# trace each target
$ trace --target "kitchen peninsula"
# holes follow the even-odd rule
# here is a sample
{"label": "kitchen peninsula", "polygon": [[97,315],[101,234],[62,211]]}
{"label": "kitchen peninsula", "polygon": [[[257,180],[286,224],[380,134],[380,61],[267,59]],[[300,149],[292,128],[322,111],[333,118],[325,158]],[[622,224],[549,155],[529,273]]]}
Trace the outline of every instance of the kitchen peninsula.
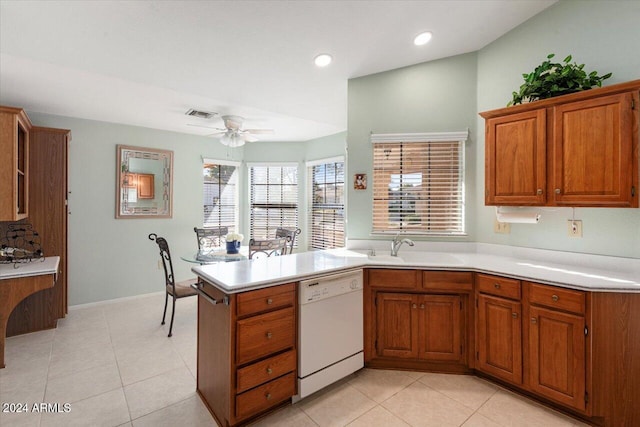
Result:
{"label": "kitchen peninsula", "polygon": [[[368,255],[368,249],[309,252],[273,258],[193,267],[193,271],[200,277],[198,311],[198,392],[220,425],[241,425],[287,402],[296,394],[295,382],[298,335],[298,282],[356,269],[364,270],[364,348],[365,366],[474,374],[488,379],[594,425],[628,426],[640,424],[640,408],[634,403],[640,397],[633,378],[640,378],[640,288],[640,260],[539,250],[479,244],[450,245],[428,250],[418,244],[414,250],[401,251],[398,257]],[[393,335],[396,349],[401,345],[403,351],[389,352],[383,337]],[[403,324],[403,331],[381,331],[392,324]]]}

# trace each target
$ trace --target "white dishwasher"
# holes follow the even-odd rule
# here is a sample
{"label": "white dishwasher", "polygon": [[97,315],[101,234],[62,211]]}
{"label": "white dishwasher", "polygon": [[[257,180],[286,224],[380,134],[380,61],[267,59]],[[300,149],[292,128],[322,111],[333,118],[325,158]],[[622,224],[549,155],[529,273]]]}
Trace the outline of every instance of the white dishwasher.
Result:
{"label": "white dishwasher", "polygon": [[293,398],[295,402],[364,367],[363,346],[363,270],[358,270],[331,275],[323,276],[317,279],[301,281],[299,289],[299,314],[298,349],[299,353],[298,364],[298,395]]}

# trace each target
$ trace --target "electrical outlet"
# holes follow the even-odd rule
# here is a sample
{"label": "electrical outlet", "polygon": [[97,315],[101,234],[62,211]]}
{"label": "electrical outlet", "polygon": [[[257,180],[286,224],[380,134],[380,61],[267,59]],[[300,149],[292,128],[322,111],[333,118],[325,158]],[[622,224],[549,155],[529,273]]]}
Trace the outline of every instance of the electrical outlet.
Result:
{"label": "electrical outlet", "polygon": [[571,237],[576,237],[580,238],[583,237],[582,225],[582,221],[580,220],[567,220],[568,232],[568,236]]}
{"label": "electrical outlet", "polygon": [[510,223],[506,223],[500,222],[496,219],[494,221],[494,233],[503,234],[510,234]]}

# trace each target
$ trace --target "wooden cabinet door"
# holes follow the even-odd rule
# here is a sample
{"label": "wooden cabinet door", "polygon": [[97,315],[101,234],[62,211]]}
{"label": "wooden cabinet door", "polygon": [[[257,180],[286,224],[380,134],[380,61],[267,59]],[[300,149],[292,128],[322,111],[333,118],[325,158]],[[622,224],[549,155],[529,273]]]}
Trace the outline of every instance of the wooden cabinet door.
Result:
{"label": "wooden cabinet door", "polygon": [[462,305],[460,296],[444,295],[423,295],[418,298],[419,328],[418,332],[419,350],[419,359],[439,361],[461,361],[463,352],[462,345]]}
{"label": "wooden cabinet door", "polygon": [[585,357],[585,337],[584,333],[585,323],[584,317],[532,306],[530,310],[529,346],[530,386],[532,390],[553,400],[580,410],[585,410],[585,384],[586,378]]}
{"label": "wooden cabinet door", "polygon": [[485,156],[485,205],[545,205],[546,194],[546,109],[540,109],[488,119],[486,123]]}
{"label": "wooden cabinet door", "polygon": [[521,303],[501,298],[479,294],[478,299],[477,324],[477,369],[515,384],[522,384],[522,340]]}
{"label": "wooden cabinet door", "polygon": [[376,299],[376,351],[378,355],[383,357],[412,358],[418,357],[418,319],[417,296],[409,294],[378,292]]}
{"label": "wooden cabinet door", "polygon": [[552,198],[555,204],[562,205],[629,207],[638,207],[638,196],[632,196],[633,188],[638,182],[637,169],[638,157],[637,138],[637,125],[632,108],[633,97],[637,97],[637,92],[628,92],[622,94],[569,103],[554,107],[552,152],[553,162],[551,185],[553,192]]}

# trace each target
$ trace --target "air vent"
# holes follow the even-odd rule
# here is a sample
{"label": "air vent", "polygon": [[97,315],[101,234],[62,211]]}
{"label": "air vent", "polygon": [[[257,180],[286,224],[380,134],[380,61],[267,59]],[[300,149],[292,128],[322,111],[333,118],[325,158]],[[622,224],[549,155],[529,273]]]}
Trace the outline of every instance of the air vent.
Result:
{"label": "air vent", "polygon": [[185,113],[186,115],[205,119],[209,119],[217,115],[219,113],[213,112],[199,111],[194,109],[190,109]]}

